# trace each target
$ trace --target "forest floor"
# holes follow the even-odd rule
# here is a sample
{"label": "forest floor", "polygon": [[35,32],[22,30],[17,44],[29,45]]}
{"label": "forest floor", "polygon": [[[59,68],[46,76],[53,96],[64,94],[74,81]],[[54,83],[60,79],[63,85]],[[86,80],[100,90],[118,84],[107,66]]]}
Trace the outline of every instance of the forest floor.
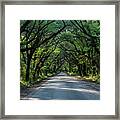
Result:
{"label": "forest floor", "polygon": [[[100,98],[100,85],[93,82],[91,82],[83,80],[77,80],[79,79],[73,76],[69,76],[66,74],[62,72],[57,75],[53,77],[51,77],[45,81],[43,81],[42,85],[41,83],[35,87],[26,89],[26,95],[21,95],[21,100],[29,100],[33,99],[42,100],[99,100]],[[23,91],[25,92],[24,89]]]}

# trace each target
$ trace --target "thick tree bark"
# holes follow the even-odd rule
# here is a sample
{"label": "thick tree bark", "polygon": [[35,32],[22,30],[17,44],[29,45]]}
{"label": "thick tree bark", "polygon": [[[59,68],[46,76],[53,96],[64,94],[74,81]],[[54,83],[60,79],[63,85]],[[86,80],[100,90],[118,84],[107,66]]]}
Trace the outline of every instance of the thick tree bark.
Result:
{"label": "thick tree bark", "polygon": [[80,63],[78,66],[78,71],[80,76],[82,76],[82,72],[81,65]]}
{"label": "thick tree bark", "polygon": [[27,60],[26,69],[26,81],[28,82],[29,81],[29,77],[30,67],[30,62],[31,60],[28,56]]}
{"label": "thick tree bark", "polygon": [[26,79],[27,83],[29,80],[29,83],[31,83],[29,75],[30,73],[30,65],[33,53],[34,53],[34,51],[30,51],[28,52],[27,50],[27,57],[26,61],[27,59],[26,64]]}

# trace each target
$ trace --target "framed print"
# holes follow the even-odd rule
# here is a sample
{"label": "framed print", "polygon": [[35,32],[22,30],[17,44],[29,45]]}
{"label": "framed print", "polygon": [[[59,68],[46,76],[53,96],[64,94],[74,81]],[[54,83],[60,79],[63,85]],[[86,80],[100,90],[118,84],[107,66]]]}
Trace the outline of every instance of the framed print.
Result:
{"label": "framed print", "polygon": [[79,0],[80,1],[8,1],[1,2],[1,44],[1,118],[6,119],[78,119],[119,119],[119,63],[119,10],[119,2],[116,0],[112,1],[83,1]]}

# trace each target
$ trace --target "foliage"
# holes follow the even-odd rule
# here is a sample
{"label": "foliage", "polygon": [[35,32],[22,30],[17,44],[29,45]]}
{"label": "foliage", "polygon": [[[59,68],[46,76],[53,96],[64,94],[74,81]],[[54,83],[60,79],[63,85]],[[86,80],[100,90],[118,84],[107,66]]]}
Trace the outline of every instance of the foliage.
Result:
{"label": "foliage", "polygon": [[25,85],[32,84],[37,81],[40,81],[50,76],[52,76],[62,71],[67,73],[70,75],[88,76],[92,76],[92,77],[95,81],[99,81],[100,67],[100,21],[98,20],[21,20],[20,23],[20,48],[21,76],[21,83]]}

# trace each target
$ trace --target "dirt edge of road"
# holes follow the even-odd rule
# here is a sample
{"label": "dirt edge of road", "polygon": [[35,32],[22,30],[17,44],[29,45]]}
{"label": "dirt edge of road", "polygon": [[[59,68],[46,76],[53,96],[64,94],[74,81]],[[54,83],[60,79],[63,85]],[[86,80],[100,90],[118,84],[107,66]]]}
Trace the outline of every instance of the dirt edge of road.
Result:
{"label": "dirt edge of road", "polygon": [[47,83],[47,79],[40,81],[36,83],[29,87],[25,86],[20,86],[20,99],[24,98],[25,97],[31,92],[35,90],[36,88],[41,86],[45,83]]}

